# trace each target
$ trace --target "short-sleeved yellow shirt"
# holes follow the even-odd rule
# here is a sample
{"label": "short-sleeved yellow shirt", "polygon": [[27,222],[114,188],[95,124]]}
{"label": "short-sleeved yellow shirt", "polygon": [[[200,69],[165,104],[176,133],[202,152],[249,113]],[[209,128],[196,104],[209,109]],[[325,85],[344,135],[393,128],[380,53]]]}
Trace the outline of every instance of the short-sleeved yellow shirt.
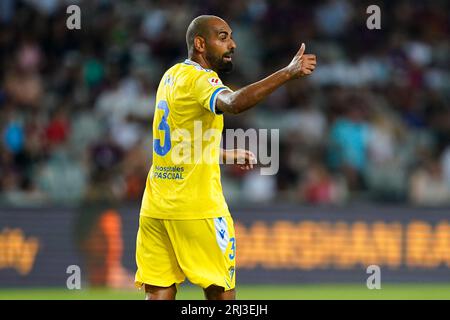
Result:
{"label": "short-sleeved yellow shirt", "polygon": [[165,72],[161,80],[157,91],[155,113],[153,123],[153,162],[147,180],[141,208],[141,215],[154,218],[165,219],[198,219],[222,217],[230,215],[222,190],[219,164],[221,136],[223,128],[223,116],[215,108],[217,94],[223,90],[231,90],[223,84],[216,72],[203,68],[198,64],[190,60],[186,60],[182,63],[178,63]]}

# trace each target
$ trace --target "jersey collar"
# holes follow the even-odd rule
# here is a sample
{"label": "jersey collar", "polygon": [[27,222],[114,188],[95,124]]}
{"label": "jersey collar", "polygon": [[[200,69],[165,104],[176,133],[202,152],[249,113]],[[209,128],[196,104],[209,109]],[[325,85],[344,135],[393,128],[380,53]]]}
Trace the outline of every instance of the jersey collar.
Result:
{"label": "jersey collar", "polygon": [[202,66],[196,62],[189,59],[185,59],[184,63],[190,65],[192,65],[200,67]]}
{"label": "jersey collar", "polygon": [[184,63],[188,65],[192,65],[207,71],[211,71],[213,70],[204,68],[198,63],[189,59],[185,59]]}

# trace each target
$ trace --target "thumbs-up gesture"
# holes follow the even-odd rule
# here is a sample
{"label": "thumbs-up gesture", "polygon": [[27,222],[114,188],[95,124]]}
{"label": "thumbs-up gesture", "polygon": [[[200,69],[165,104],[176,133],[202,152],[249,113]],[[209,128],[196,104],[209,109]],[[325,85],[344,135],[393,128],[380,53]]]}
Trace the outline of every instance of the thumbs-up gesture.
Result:
{"label": "thumbs-up gesture", "polygon": [[290,63],[286,68],[290,75],[292,79],[298,78],[302,76],[310,75],[314,71],[316,64],[316,56],[313,54],[305,54],[305,45],[303,42],[299,50],[296,54],[293,59]]}

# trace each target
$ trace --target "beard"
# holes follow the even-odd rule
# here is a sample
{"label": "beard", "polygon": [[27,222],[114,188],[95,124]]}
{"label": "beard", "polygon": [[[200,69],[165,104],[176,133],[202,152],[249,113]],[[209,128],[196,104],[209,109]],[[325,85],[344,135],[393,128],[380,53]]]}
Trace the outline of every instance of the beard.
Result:
{"label": "beard", "polygon": [[208,54],[207,55],[206,57],[210,63],[213,67],[214,70],[216,70],[221,73],[229,73],[233,70],[233,65],[232,61],[225,61],[223,56],[231,54],[228,52],[221,56],[220,57]]}

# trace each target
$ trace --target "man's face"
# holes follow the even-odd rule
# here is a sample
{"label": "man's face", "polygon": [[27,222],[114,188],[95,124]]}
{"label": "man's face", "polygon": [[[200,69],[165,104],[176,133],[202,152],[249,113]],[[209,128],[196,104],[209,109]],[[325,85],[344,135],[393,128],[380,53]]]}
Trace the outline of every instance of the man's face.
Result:
{"label": "man's face", "polygon": [[232,71],[233,65],[232,58],[236,45],[232,37],[232,31],[226,22],[220,19],[214,19],[210,21],[209,35],[206,40],[206,58],[210,64],[213,70],[226,73]]}

